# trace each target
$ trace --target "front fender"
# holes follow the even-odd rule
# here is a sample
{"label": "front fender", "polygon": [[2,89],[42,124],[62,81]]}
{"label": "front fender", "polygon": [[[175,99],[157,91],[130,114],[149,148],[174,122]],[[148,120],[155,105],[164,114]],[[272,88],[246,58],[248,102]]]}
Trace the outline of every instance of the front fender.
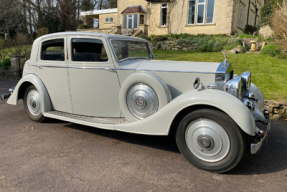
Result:
{"label": "front fender", "polygon": [[52,110],[52,106],[49,95],[46,88],[44,84],[37,76],[33,74],[28,74],[30,75],[27,75],[20,80],[16,86],[12,94],[8,100],[7,103],[11,105],[18,105],[19,95],[20,94],[19,92],[22,85],[27,82],[33,84],[41,95],[42,107],[42,113],[44,113]]}
{"label": "front fender", "polygon": [[114,129],[122,131],[151,135],[168,135],[171,125],[177,114],[186,108],[198,105],[202,105],[211,106],[219,109],[229,115],[244,132],[252,136],[256,135],[255,134],[255,122],[252,114],[248,108],[238,99],[232,95],[227,93],[223,91],[210,89],[203,90],[193,90],[185,93],[179,96],[173,100],[159,111],[153,115],[143,120],[130,123],[116,125]]}

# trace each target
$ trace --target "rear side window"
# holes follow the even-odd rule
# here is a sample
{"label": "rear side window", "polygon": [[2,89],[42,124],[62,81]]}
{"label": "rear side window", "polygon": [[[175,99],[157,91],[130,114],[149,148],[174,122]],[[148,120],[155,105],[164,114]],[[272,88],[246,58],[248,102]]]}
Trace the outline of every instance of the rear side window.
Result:
{"label": "rear side window", "polygon": [[82,62],[107,62],[108,60],[107,54],[103,43],[102,40],[94,39],[78,39],[74,38],[76,39],[72,39],[72,59],[73,61]]}
{"label": "rear side window", "polygon": [[54,40],[49,40],[42,43],[41,56],[41,60],[59,61],[65,61],[64,46],[64,39],[52,39]]}

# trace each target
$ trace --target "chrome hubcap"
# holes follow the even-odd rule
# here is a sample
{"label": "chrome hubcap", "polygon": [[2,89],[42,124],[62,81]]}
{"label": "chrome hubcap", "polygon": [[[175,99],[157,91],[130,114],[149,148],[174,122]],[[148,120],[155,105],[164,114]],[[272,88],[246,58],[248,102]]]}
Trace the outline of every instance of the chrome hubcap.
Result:
{"label": "chrome hubcap", "polygon": [[187,145],[189,149],[195,156],[204,161],[209,162],[218,162],[226,157],[230,149],[230,142],[229,137],[227,133],[224,128],[214,121],[207,119],[199,119],[189,124],[186,130],[185,137]]}
{"label": "chrome hubcap", "polygon": [[29,111],[32,115],[37,116],[41,114],[41,108],[40,95],[37,90],[32,90],[28,92],[27,97],[27,106]]}
{"label": "chrome hubcap", "polygon": [[151,115],[157,111],[158,109],[159,104],[157,96],[154,90],[150,87],[144,84],[134,84],[136,85],[132,86],[128,92],[127,97],[127,104],[128,108],[130,111],[136,118],[141,119],[145,118]]}

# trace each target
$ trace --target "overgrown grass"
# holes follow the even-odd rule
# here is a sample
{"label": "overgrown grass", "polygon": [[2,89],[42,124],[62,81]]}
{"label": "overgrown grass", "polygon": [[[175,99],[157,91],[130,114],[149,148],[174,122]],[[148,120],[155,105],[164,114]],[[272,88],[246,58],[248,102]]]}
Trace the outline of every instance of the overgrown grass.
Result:
{"label": "overgrown grass", "polygon": [[[260,88],[264,95],[265,99],[280,100],[287,100],[287,64],[286,60],[275,58],[268,55],[256,54],[229,54],[228,57],[229,62],[232,63],[234,69],[234,73],[239,75],[246,71],[250,71],[252,74],[252,82]],[[166,60],[189,61],[217,62],[223,62],[224,58],[222,54],[223,53],[213,52],[183,51],[161,50],[154,50],[155,57],[159,60]]]}

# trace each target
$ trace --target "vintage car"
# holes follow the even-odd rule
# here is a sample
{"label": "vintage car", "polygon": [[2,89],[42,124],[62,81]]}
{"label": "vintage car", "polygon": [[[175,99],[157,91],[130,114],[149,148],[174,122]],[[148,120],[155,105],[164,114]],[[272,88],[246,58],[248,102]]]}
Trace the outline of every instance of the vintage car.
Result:
{"label": "vintage car", "polygon": [[[9,98],[8,104],[17,105],[19,100],[23,99],[25,108],[30,118],[35,121],[42,122],[45,117],[58,119],[74,123],[105,129],[148,135],[159,135],[166,136],[174,133],[178,147],[183,155],[196,167],[213,172],[221,173],[230,170],[239,163],[246,149],[253,154],[257,153],[267,136],[270,127],[268,110],[264,110],[264,98],[261,92],[251,81],[251,72],[246,72],[240,75],[235,75],[232,66],[227,60],[226,55],[224,62],[196,62],[156,61],[148,41],[142,39],[115,35],[81,32],[66,32],[46,35],[35,40],[32,47],[31,58],[25,64],[22,77]],[[258,122],[265,126],[260,129],[256,126]]]}

